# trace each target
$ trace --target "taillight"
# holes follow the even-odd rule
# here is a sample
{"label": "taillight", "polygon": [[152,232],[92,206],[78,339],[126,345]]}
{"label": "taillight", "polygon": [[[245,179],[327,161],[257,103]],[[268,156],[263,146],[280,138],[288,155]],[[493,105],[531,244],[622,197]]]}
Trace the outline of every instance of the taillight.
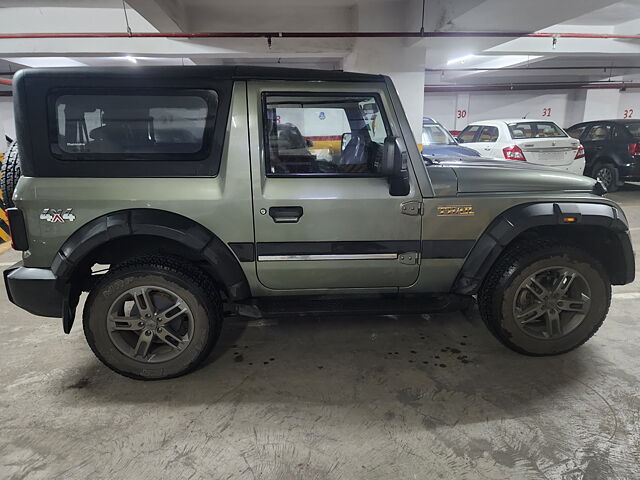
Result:
{"label": "taillight", "polygon": [[26,251],[29,249],[29,245],[24,216],[20,210],[16,208],[8,208],[6,212],[10,229],[12,244],[13,248],[18,251]]}
{"label": "taillight", "polygon": [[628,147],[629,153],[634,156],[639,155],[640,155],[640,143],[632,143],[628,145]]}
{"label": "taillight", "polygon": [[576,159],[584,158],[585,156],[584,147],[581,145],[579,145],[575,158]]}
{"label": "taillight", "polygon": [[526,161],[523,151],[516,145],[503,148],[503,152],[505,159],[524,161]]}

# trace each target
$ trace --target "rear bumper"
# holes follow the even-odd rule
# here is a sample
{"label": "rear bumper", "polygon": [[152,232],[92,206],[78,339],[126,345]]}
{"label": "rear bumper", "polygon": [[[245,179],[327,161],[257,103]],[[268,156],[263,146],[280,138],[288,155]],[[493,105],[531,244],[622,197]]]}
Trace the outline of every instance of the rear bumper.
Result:
{"label": "rear bumper", "polygon": [[640,177],[640,162],[636,162],[629,165],[623,165],[618,167],[620,180],[633,180],[637,181]]}
{"label": "rear bumper", "polygon": [[45,317],[62,318],[64,294],[59,288],[57,278],[50,269],[28,268],[23,266],[21,261],[8,269],[4,271],[4,279],[8,297],[12,303],[32,314]]}

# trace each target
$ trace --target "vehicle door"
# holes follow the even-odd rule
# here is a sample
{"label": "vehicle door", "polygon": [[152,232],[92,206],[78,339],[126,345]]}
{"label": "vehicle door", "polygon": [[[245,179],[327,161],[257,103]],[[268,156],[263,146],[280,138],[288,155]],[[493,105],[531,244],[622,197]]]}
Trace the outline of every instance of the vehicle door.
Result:
{"label": "vehicle door", "polygon": [[[480,152],[483,157],[497,157],[501,158],[503,157],[501,149],[497,148],[497,142],[499,135],[499,131],[498,127],[492,126],[483,126],[480,131],[477,138],[477,142],[478,147],[475,149]],[[501,150],[498,154],[497,150]]]}
{"label": "vehicle door", "polygon": [[603,153],[605,153],[611,142],[612,128],[611,124],[603,122],[604,123],[594,123],[587,129],[583,135],[581,142],[585,151],[585,160],[588,166],[592,166]]}
{"label": "vehicle door", "polygon": [[400,196],[391,195],[388,177],[378,174],[385,138],[390,135],[402,136],[397,118],[387,96],[384,84],[344,84],[248,81],[251,159],[257,276],[262,285],[273,290],[296,290],[400,287],[414,284],[419,274],[418,255],[420,249],[421,217],[418,213],[422,199],[413,170],[409,164],[410,193]]}
{"label": "vehicle door", "polygon": [[629,144],[635,142],[629,131],[622,125],[612,124],[612,131],[611,140],[608,146],[610,150],[606,148],[605,151],[610,151],[613,158],[624,159],[629,158]]}
{"label": "vehicle door", "polygon": [[485,152],[482,145],[478,140],[482,125],[469,125],[464,128],[456,138],[458,142],[466,147],[470,148],[477,151],[482,156]]}

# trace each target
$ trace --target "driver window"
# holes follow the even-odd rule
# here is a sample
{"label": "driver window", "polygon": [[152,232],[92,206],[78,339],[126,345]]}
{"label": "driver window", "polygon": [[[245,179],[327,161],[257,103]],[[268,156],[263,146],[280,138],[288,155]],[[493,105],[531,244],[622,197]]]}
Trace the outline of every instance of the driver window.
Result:
{"label": "driver window", "polygon": [[267,94],[264,103],[264,135],[267,176],[329,175],[342,176],[368,176],[377,175],[377,168],[382,157],[384,140],[390,133],[379,100],[373,95],[307,94],[299,96]]}

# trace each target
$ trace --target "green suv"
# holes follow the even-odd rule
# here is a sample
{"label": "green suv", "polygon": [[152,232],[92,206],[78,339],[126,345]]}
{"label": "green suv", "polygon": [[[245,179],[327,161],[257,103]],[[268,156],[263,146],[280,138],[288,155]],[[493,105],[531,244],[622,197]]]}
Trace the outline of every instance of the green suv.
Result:
{"label": "green suv", "polygon": [[490,331],[507,347],[528,355],[557,355],[583,344],[602,325],[610,304],[612,284],[626,284],[634,279],[634,259],[625,215],[594,180],[515,161],[425,159],[421,155],[392,82],[388,77],[331,71],[200,66],[115,69],[39,69],[19,71],[14,80],[14,95],[21,173],[8,214],[15,248],[23,252],[23,261],[3,273],[10,301],[34,314],[62,319],[64,331],[70,333],[82,291],[88,292],[82,317],[86,339],[99,359],[118,373],[143,380],[178,376],[195,368],[213,349],[225,314],[259,309],[263,315],[335,312],[423,312],[462,308],[476,295],[480,312]]}

